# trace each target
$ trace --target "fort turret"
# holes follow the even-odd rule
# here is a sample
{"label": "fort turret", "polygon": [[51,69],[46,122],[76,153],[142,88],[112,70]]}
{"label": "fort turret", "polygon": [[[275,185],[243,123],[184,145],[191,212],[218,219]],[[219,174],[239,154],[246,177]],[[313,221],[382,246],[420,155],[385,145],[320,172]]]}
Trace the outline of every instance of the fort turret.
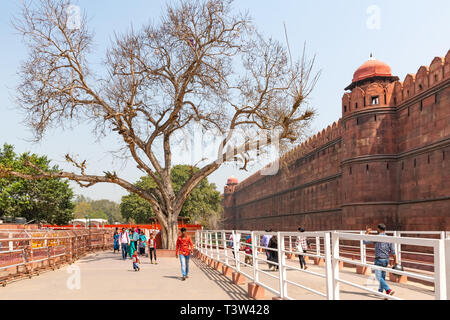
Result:
{"label": "fort turret", "polygon": [[224,212],[224,229],[234,229],[236,225],[236,218],[234,208],[234,200],[233,196],[235,188],[238,184],[238,179],[233,176],[227,179],[227,183],[224,188],[223,204]]}
{"label": "fort turret", "polygon": [[[342,187],[341,191],[342,207],[342,221],[345,226],[347,218],[353,222],[352,217],[368,210],[377,210],[372,214],[390,225],[396,225],[395,213],[397,197],[396,164],[394,155],[396,151],[396,107],[391,99],[395,83],[399,78],[393,75],[390,67],[385,63],[375,59],[371,55],[370,59],[360,66],[354,73],[351,84],[345,88],[348,92],[344,94],[342,101],[342,116],[344,129],[342,133],[343,150],[342,161]],[[388,217],[390,221],[386,221],[384,217]],[[361,224],[360,229],[366,227]],[[384,216],[379,216],[382,211]]]}

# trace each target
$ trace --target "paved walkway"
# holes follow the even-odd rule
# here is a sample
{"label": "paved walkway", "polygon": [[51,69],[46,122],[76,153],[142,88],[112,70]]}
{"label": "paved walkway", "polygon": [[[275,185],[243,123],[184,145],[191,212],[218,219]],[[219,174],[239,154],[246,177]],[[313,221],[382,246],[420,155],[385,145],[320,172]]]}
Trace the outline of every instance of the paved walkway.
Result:
{"label": "paved walkway", "polygon": [[[248,299],[245,287],[235,285],[225,277],[217,272],[206,267],[202,267],[200,261],[191,258],[190,269],[190,277],[185,281],[181,281],[181,273],[179,260],[172,258],[160,258],[158,265],[150,264],[149,259],[141,257],[141,269],[138,273],[133,270],[131,260],[122,261],[120,253],[103,252],[89,255],[77,261],[71,266],[66,265],[59,269],[42,273],[29,279],[22,279],[9,283],[4,287],[0,287],[0,299],[6,300],[23,299],[65,300],[76,299],[135,299],[168,300],[208,300],[229,300],[233,299],[240,300]],[[74,274],[69,272],[75,266],[80,268],[80,289],[69,289],[66,282],[75,283],[69,280]]]}
{"label": "paved walkway", "polygon": [[[234,285],[228,277],[223,276],[220,272],[209,267],[198,259],[191,259],[190,268],[190,278],[182,282],[179,261],[174,258],[160,258],[158,265],[150,264],[148,258],[141,258],[141,271],[137,272],[133,271],[131,260],[122,261],[120,254],[108,252],[90,254],[79,260],[71,266],[65,266],[58,270],[45,272],[30,279],[22,279],[10,283],[5,287],[0,287],[0,299],[44,299],[59,300],[82,299],[140,299],[163,300],[242,300],[249,299],[247,295],[247,285]],[[433,287],[411,282],[404,284],[388,282],[392,289],[396,290],[396,296],[403,299],[434,299]],[[303,284],[318,291],[325,293],[325,279],[314,275],[294,270],[287,271],[288,280]],[[378,285],[373,276],[365,276],[356,274],[353,268],[345,268],[340,272],[342,279],[376,290]],[[341,288],[341,299],[383,299],[377,296],[342,283]],[[290,284],[288,288],[288,295],[292,298],[302,300],[325,299],[318,295]],[[278,290],[279,285],[278,272],[269,272],[266,264],[261,262],[261,268],[272,276],[261,274],[260,281]],[[80,276],[80,289],[70,289],[67,284],[75,274],[68,272],[79,266]],[[309,263],[308,271],[324,274],[324,268]],[[275,295],[266,290],[265,299],[271,299]],[[289,265],[298,266],[298,260],[290,260]],[[242,271],[250,273],[251,269],[245,267]]]}

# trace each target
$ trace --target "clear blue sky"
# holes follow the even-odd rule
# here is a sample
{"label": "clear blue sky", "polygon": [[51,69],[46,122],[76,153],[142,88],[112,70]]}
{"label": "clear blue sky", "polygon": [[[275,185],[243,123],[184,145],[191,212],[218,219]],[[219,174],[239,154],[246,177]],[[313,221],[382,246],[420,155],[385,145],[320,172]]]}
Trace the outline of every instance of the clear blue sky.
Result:
{"label": "clear blue sky", "polygon": [[[394,0],[337,0],[333,1],[303,0],[235,0],[236,10],[248,10],[260,31],[284,42],[283,21],[287,26],[292,53],[297,56],[306,40],[308,52],[317,55],[316,67],[322,70],[322,75],[313,93],[311,104],[319,111],[311,132],[315,132],[338,120],[341,115],[340,101],[345,88],[351,81],[353,73],[357,67],[366,61],[372,51],[376,58],[389,64],[394,74],[403,79],[407,73],[415,73],[421,65],[428,65],[435,56],[444,56],[450,48],[450,1],[446,0]],[[81,159],[88,159],[89,172],[94,173],[116,169],[120,176],[132,181],[136,181],[141,174],[132,161],[124,163],[111,157],[107,151],[116,150],[117,140],[110,138],[103,140],[99,143],[93,142],[89,127],[82,125],[69,131],[53,130],[42,142],[35,144],[28,141],[32,136],[22,122],[24,117],[16,108],[13,101],[17,78],[16,74],[21,60],[26,56],[25,48],[10,24],[10,17],[18,11],[19,0],[1,0],[0,5],[0,38],[1,42],[0,59],[0,144],[7,143],[14,144],[18,152],[30,151],[47,155],[64,168],[68,168],[64,161],[64,155],[68,153],[79,155]],[[165,1],[153,0],[135,0],[131,1],[115,0],[100,0],[92,1],[82,0],[74,3],[86,10],[90,19],[90,28],[95,31],[95,43],[99,54],[95,63],[99,63],[114,31],[123,31],[131,25],[139,26],[151,19],[157,19],[165,5]],[[96,199],[105,198],[119,202],[126,192],[119,187],[107,184],[100,184],[88,189],[81,189],[74,185],[75,192]],[[222,190],[228,176],[234,175],[241,180],[251,174],[240,171],[233,167],[223,167],[209,177]],[[368,8],[374,5],[380,10],[379,28],[367,27],[375,11],[367,12]]]}

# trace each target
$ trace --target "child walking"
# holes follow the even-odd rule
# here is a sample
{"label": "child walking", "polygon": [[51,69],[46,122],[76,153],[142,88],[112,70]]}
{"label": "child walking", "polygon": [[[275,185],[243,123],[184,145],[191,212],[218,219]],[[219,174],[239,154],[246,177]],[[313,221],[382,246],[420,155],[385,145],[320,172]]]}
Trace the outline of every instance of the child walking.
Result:
{"label": "child walking", "polygon": [[138,251],[134,251],[132,258],[133,260],[133,269],[136,271],[140,271],[140,269],[139,265],[140,261],[138,253]]}
{"label": "child walking", "polygon": [[149,257],[152,265],[153,263],[153,258],[154,256],[155,264],[159,264],[157,263],[156,248],[156,241],[155,236],[153,232],[151,232],[148,242],[149,252]]}

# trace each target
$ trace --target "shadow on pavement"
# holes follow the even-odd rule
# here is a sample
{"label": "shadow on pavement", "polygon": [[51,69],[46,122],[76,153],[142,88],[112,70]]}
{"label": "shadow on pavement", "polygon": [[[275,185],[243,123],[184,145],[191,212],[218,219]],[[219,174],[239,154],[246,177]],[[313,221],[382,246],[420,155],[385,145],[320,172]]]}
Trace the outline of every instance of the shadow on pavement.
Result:
{"label": "shadow on pavement", "polygon": [[227,293],[230,298],[234,300],[252,300],[247,294],[247,292],[241,287],[232,283],[230,279],[222,274],[220,271],[210,268],[206,264],[196,258],[192,259],[195,264],[210,280],[215,282],[223,291]]}
{"label": "shadow on pavement", "polygon": [[178,276],[164,276],[162,277],[167,278],[179,280],[180,280],[181,282],[182,278]]}

